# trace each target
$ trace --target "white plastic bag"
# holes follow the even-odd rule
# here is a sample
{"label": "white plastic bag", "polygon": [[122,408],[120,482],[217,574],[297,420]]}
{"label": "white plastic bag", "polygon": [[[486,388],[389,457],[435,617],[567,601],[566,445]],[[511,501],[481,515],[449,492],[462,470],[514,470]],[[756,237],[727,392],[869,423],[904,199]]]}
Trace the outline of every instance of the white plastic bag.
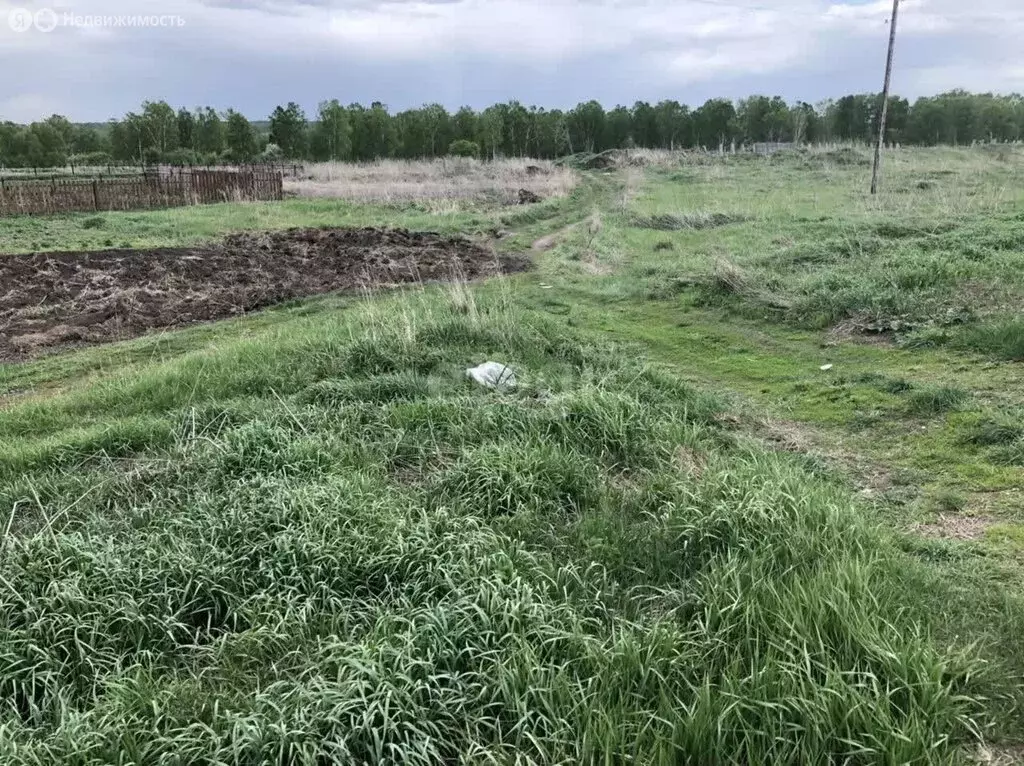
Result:
{"label": "white plastic bag", "polygon": [[515,389],[517,385],[517,381],[514,371],[505,365],[497,362],[487,362],[477,367],[466,370],[466,375],[477,383],[488,388],[503,391]]}

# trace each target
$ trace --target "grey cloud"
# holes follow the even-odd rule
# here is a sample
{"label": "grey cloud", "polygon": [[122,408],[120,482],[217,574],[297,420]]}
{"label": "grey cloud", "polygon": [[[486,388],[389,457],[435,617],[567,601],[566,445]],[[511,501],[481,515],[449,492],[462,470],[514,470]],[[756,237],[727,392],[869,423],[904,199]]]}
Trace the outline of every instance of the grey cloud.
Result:
{"label": "grey cloud", "polygon": [[457,3],[461,0],[200,0],[200,4],[209,7],[235,10],[246,9],[262,11],[269,14],[293,16],[300,15],[307,9],[334,10],[369,10],[385,8],[390,5],[414,4],[441,5]]}
{"label": "grey cloud", "polygon": [[[10,3],[0,2],[0,119],[33,120],[57,110],[79,120],[103,120],[137,108],[142,99],[165,99],[174,105],[233,107],[262,120],[276,105],[293,99],[312,112],[319,100],[338,97],[343,102],[380,100],[397,109],[437,101],[453,109],[463,104],[479,107],[513,98],[548,107],[565,107],[593,97],[609,105],[672,98],[696,105],[713,96],[741,97],[757,92],[810,101],[878,88],[885,53],[885,13],[871,4],[861,22],[814,23],[828,4],[814,0],[786,0],[808,13],[723,12],[703,2],[652,0],[583,3],[558,0],[513,3],[509,0],[481,0],[471,14],[455,0],[416,4],[328,0],[281,3],[270,0],[161,0],[161,11],[181,14],[188,22],[183,28],[81,31],[59,29],[47,36],[15,37],[3,21]],[[953,87],[1024,91],[1024,71],[1015,62],[1024,21],[1015,22],[1017,0],[975,0],[973,15],[953,0],[907,0],[907,23],[898,48],[895,90],[910,97]],[[125,0],[83,0],[72,4],[76,13],[138,12],[138,6]],[[956,18],[956,23],[928,27],[912,15],[926,12]],[[1002,8],[1007,12],[997,24],[985,19]]]}

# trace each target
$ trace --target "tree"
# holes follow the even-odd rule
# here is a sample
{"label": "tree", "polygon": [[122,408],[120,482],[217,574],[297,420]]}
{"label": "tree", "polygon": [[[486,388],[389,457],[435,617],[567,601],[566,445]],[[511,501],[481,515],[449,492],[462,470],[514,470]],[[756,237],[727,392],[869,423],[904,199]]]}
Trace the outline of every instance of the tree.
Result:
{"label": "tree", "polygon": [[425,143],[424,148],[432,157],[444,152],[452,140],[452,129],[450,116],[443,106],[435,103],[425,106],[422,110],[422,123]]}
{"label": "tree", "polygon": [[633,125],[633,137],[638,146],[650,148],[662,146],[659,128],[659,124],[655,110],[649,103],[639,101],[634,104],[632,111]]}
{"label": "tree", "polygon": [[120,121],[112,121],[110,131],[111,151],[115,160],[135,162],[141,161],[144,150],[150,146],[150,138],[144,127],[142,117],[135,113],[130,112]]}
{"label": "tree", "polygon": [[61,132],[53,123],[49,121],[32,123],[28,129],[23,150],[27,166],[42,168],[62,167],[66,164],[68,153],[64,137]]}
{"label": "tree", "polygon": [[814,143],[822,139],[820,123],[820,118],[812,105],[801,101],[796,104],[791,111],[790,123],[793,127],[793,141],[798,144],[807,143]]}
{"label": "tree", "polygon": [[679,145],[687,146],[691,144],[692,126],[688,107],[673,100],[667,100],[659,103],[654,109],[654,117],[659,138],[659,147],[667,149],[676,149]]}
{"label": "tree", "polygon": [[792,140],[793,134],[792,114],[787,104],[781,97],[754,96],[739,102],[736,119],[739,137],[748,142],[778,142]]}
{"label": "tree", "polygon": [[727,99],[710,99],[694,113],[695,144],[706,147],[717,146],[721,147],[732,143],[736,136],[736,110],[732,102]]}
{"label": "tree", "polygon": [[605,149],[605,139],[606,117],[605,111],[599,102],[593,100],[579,105],[568,114],[568,126],[573,146],[576,151],[596,152]]}
{"label": "tree", "polygon": [[71,145],[71,149],[74,154],[85,154],[105,152],[109,150],[109,144],[100,133],[95,129],[84,125],[80,125],[75,127]]}
{"label": "tree", "polygon": [[404,111],[398,114],[394,119],[398,140],[396,154],[404,158],[411,158],[429,156],[430,150],[422,110],[413,109]]}
{"label": "tree", "polygon": [[177,112],[177,124],[179,145],[183,148],[190,149],[195,149],[194,140],[195,118],[189,110],[183,107]]}
{"label": "tree", "polygon": [[197,108],[195,114],[194,137],[194,147],[199,154],[212,155],[220,155],[227,146],[225,125],[218,113],[211,107]]}
{"label": "tree", "polygon": [[22,161],[19,144],[22,128],[11,121],[0,122],[0,167],[22,167]]}
{"label": "tree", "polygon": [[317,121],[312,130],[311,143],[311,154],[314,159],[323,160],[341,160],[350,158],[352,147],[352,129],[347,112],[337,99],[324,101],[319,104]]}
{"label": "tree", "polygon": [[307,140],[307,121],[304,111],[294,102],[289,102],[286,107],[277,106],[270,117],[270,140],[280,147],[286,158],[300,158],[305,156]]}
{"label": "tree", "polygon": [[225,139],[229,158],[236,162],[244,162],[251,161],[257,153],[256,136],[251,124],[244,116],[230,108],[225,115]]}
{"label": "tree", "polygon": [[[165,101],[144,102],[140,113],[129,112],[103,132],[56,115],[28,126],[0,122],[0,166],[15,167],[36,164],[47,166],[69,159],[77,165],[85,154],[95,158],[105,153],[122,162],[184,161],[193,156],[214,162],[225,157],[244,162],[257,157],[269,138],[285,157],[311,157],[322,160],[435,157],[450,152],[457,141],[462,153],[475,143],[478,157],[533,156],[552,159],[567,153],[628,146],[674,149],[695,146],[726,146],[736,142],[789,141],[813,143],[838,140],[868,142],[877,131],[882,107],[881,94],[850,94],[814,105],[800,101],[789,107],[781,97],[754,95],[735,104],[727,99],[711,99],[694,111],[676,100],[664,100],[654,106],[644,101],[606,111],[598,101],[583,102],[569,112],[528,107],[516,101],[494,105],[479,113],[465,105],[452,116],[438,103],[392,115],[383,103],[342,105],[337,99],[319,103],[316,121],[309,126],[301,108],[293,102],[277,107],[271,117],[269,136],[258,132],[244,117],[231,111],[221,116],[212,107],[173,110]],[[897,96],[889,98],[888,140],[906,144],[967,144],[978,141],[1014,141],[1024,139],[1024,97],[956,90],[911,102]]]}
{"label": "tree", "polygon": [[[906,99],[890,95],[889,101],[886,134],[888,141],[892,143],[900,143],[904,140],[910,116],[910,104]],[[883,94],[879,93],[872,100],[870,138],[879,136],[882,108]]]}
{"label": "tree", "polygon": [[610,147],[625,147],[635,142],[633,138],[633,119],[630,110],[623,106],[618,106],[607,114],[607,142]]}
{"label": "tree", "polygon": [[369,109],[358,106],[349,108],[353,126],[353,150],[357,159],[369,160],[392,157],[399,151],[399,144],[397,128],[394,120],[383,103],[374,101]]}
{"label": "tree", "polygon": [[834,137],[841,140],[864,142],[870,142],[872,138],[872,125],[874,121],[875,101],[873,96],[862,94],[844,96],[834,103],[828,116]]}
{"label": "tree", "polygon": [[504,118],[497,106],[491,106],[481,114],[478,122],[479,136],[479,142],[485,153],[490,154],[492,159],[496,159],[503,143],[504,127]]}
{"label": "tree", "polygon": [[141,121],[144,148],[153,148],[157,156],[160,157],[179,147],[178,127],[177,116],[172,107],[164,101],[152,102],[143,102]]}
{"label": "tree", "polygon": [[67,118],[61,115],[53,114],[43,122],[55,131],[60,142],[61,150],[65,155],[71,152],[73,146],[75,134],[75,128]]}
{"label": "tree", "polygon": [[478,117],[472,108],[465,106],[458,110],[452,120],[452,124],[453,136],[455,140],[474,141],[478,134]]}
{"label": "tree", "polygon": [[501,104],[496,107],[501,118],[502,124],[502,152],[507,156],[525,156],[528,152],[527,148],[531,139],[531,134],[533,127],[530,112],[519,102],[514,100],[506,104]]}
{"label": "tree", "polygon": [[554,158],[565,154],[570,151],[569,138],[565,114],[559,110],[535,110],[534,119],[536,125],[535,146],[535,154],[541,158]]}

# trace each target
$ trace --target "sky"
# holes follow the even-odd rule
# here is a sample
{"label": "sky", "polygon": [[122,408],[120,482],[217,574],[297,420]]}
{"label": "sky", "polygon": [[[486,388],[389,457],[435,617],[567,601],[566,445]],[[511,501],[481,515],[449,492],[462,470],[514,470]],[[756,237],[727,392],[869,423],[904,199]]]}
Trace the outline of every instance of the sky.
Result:
{"label": "sky", "polygon": [[[0,119],[26,123],[58,112],[76,121],[103,121],[137,109],[143,100],[166,100],[174,106],[235,108],[253,119],[265,119],[276,105],[296,100],[311,115],[321,100],[337,98],[344,103],[382,101],[395,111],[437,101],[452,110],[464,104],[477,108],[514,99],[529,105],[564,108],[595,98],[607,106],[673,99],[695,106],[712,97],[741,98],[755,93],[813,102],[846,94],[881,90],[892,0],[391,0],[0,0]],[[1017,0],[902,0],[893,90],[909,99],[955,89],[1024,93],[1024,2]]]}

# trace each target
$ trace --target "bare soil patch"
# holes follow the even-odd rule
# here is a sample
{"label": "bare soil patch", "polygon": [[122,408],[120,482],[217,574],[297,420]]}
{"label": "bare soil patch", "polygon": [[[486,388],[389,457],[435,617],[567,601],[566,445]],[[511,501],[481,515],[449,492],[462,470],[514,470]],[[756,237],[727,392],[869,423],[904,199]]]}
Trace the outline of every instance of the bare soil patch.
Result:
{"label": "bare soil patch", "polygon": [[241,233],[228,236],[222,243],[200,247],[0,255],[0,361],[17,361],[62,348],[138,337],[149,331],[238,315],[291,299],[341,290],[412,283],[481,278],[525,269],[530,263],[527,258],[499,255],[467,239],[393,229],[296,229],[265,233]]}
{"label": "bare soil patch", "polygon": [[985,517],[975,517],[945,514],[941,514],[933,523],[917,525],[916,530],[922,536],[935,539],[966,541],[978,540],[983,538],[987,530],[995,523],[993,519]]}

